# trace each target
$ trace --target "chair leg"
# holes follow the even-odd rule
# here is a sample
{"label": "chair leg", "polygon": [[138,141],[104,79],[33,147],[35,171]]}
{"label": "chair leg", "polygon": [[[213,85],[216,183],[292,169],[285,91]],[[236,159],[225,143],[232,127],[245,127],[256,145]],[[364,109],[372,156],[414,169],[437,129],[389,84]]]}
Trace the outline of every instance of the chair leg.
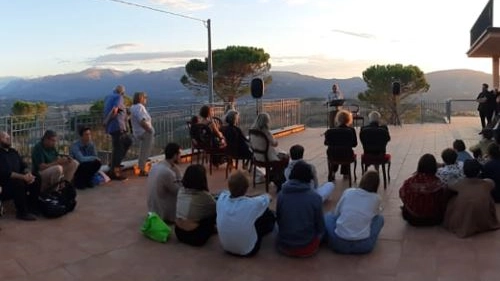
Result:
{"label": "chair leg", "polygon": [[389,160],[388,165],[387,173],[388,181],[390,184],[390,173],[391,163]]}
{"label": "chair leg", "polygon": [[383,163],[382,165],[381,163],[383,176],[384,190],[388,189],[387,188],[387,184],[386,173],[385,163]]}
{"label": "chair leg", "polygon": [[256,167],[254,164],[253,171],[253,187],[255,190],[256,186]]}
{"label": "chair leg", "polygon": [[348,168],[348,173],[349,183],[349,187],[352,187],[352,182],[351,171],[351,167],[349,163]]}
{"label": "chair leg", "polygon": [[354,182],[358,181],[357,180],[356,172],[357,164],[357,160],[354,160],[354,171],[353,169],[354,177]]}
{"label": "chair leg", "polygon": [[267,167],[266,168],[265,184],[266,192],[267,194],[269,191],[270,174],[270,169]]}

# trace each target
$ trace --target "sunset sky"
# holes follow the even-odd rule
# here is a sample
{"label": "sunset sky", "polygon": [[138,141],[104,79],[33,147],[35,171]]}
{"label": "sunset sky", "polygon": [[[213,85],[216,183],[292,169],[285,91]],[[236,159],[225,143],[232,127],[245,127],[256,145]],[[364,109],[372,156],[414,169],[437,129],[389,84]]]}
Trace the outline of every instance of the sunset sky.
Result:
{"label": "sunset sky", "polygon": [[[414,64],[426,72],[449,69],[466,68],[491,73],[491,59],[468,58],[466,54],[469,48],[469,31],[486,4],[486,0],[465,1],[447,0],[320,0],[126,0],[134,3],[203,20],[212,19],[212,49],[218,49],[233,45],[250,46],[262,48],[271,55],[272,70],[285,70],[326,78],[346,78],[358,76],[368,67],[375,64]],[[204,58],[207,53],[207,30],[202,21],[180,17],[107,0],[0,0],[0,16],[2,20],[0,27],[0,77],[8,76],[35,77],[80,71],[92,67],[131,70],[135,69],[156,70],[185,65],[191,58]]]}

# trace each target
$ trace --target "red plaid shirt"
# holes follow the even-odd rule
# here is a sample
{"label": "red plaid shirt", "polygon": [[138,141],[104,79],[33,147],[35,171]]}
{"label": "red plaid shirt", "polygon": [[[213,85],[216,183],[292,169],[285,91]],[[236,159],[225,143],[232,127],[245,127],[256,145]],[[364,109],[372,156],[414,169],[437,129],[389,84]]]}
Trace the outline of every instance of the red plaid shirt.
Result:
{"label": "red plaid shirt", "polygon": [[434,175],[425,174],[421,173],[417,173],[405,181],[399,191],[400,197],[405,207],[413,216],[421,218],[441,218],[446,207],[446,201],[445,192],[446,186],[441,182],[439,178]]}

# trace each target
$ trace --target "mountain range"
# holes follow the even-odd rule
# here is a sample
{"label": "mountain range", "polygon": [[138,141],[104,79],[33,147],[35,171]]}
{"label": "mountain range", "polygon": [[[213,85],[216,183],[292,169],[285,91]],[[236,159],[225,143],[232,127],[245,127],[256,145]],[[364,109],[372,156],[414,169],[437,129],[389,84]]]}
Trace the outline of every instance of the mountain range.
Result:
{"label": "mountain range", "polygon": [[[147,91],[151,103],[162,105],[183,101],[188,102],[206,100],[206,97],[196,97],[179,82],[180,78],[184,73],[184,67],[178,67],[157,71],[150,71],[136,70],[129,72],[125,72],[109,69],[102,69],[92,68],[80,72],[42,77],[33,79],[23,79],[12,77],[0,77],[0,99],[9,100],[45,101],[51,103],[63,103],[67,104],[86,103],[101,99],[107,94],[111,92],[115,85],[122,84],[126,86],[127,93],[131,94],[137,91]],[[330,90],[333,83],[338,83],[346,98],[356,98],[358,93],[366,90],[366,83],[359,77],[344,79],[325,79],[293,72],[279,71],[271,71],[273,81],[265,90],[265,98],[324,98]],[[429,92],[424,94],[425,99],[436,101],[442,101],[451,98],[468,99],[475,98],[481,87],[481,84],[492,80],[491,74],[465,69],[458,69],[426,73],[426,78],[430,86]]]}

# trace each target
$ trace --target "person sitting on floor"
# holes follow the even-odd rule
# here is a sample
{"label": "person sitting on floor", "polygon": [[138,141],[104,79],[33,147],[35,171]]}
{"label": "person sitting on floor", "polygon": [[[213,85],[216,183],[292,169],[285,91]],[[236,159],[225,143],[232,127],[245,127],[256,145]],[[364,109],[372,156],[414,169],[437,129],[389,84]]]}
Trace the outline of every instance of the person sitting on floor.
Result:
{"label": "person sitting on floor", "polygon": [[151,169],[147,180],[148,192],[148,196],[147,203],[149,211],[157,213],[162,219],[164,221],[169,224],[174,224],[176,217],[176,206],[178,190],[182,188],[181,179],[182,181],[182,175],[178,166],[181,155],[181,147],[176,143],[168,143],[164,149],[165,159],[153,165]]}
{"label": "person sitting on floor", "polygon": [[488,153],[489,157],[487,162],[483,165],[483,169],[481,174],[481,178],[485,178],[492,179],[495,185],[493,190],[492,190],[491,194],[493,198],[496,203],[500,203],[500,149],[498,144],[494,143],[489,145],[488,149]]}
{"label": "person sitting on floor", "polygon": [[496,213],[495,204],[490,194],[494,187],[493,181],[489,179],[482,179],[478,178],[481,168],[481,164],[475,160],[466,160],[463,167],[465,178],[458,181],[456,184],[449,186],[450,190],[458,194],[449,200],[443,222],[444,227],[455,234],[459,237],[464,238],[481,232],[498,229],[500,226]]}
{"label": "person sitting on floor", "polygon": [[223,249],[232,254],[242,256],[253,256],[259,251],[262,238],[273,230],[275,221],[275,217],[272,211],[268,208],[271,200],[270,194],[264,194],[252,197],[245,196],[249,186],[249,181],[242,171],[237,170],[228,178],[228,183],[229,191],[223,191],[219,196],[216,204],[217,214],[217,226],[219,239]]}
{"label": "person sitting on floor", "polygon": [[328,237],[329,247],[334,251],[343,254],[362,254],[371,252],[375,246],[379,234],[384,224],[384,219],[381,213],[381,198],[377,193],[380,182],[380,178],[378,172],[372,170],[366,172],[361,179],[358,187],[352,187],[345,190],[338,202],[334,212],[325,215],[325,224]]}
{"label": "person sitting on floor", "polygon": [[458,156],[455,150],[451,148],[447,148],[442,151],[441,157],[444,162],[444,166],[438,168],[436,175],[444,184],[448,186],[452,185],[459,180],[463,179],[465,176],[463,172],[463,162],[457,162],[457,158]]}
{"label": "person sitting on floor", "polygon": [[[332,182],[328,182],[324,183],[319,187],[316,169],[314,165],[308,163],[312,169],[313,175],[313,179],[311,182],[311,188],[317,192],[321,197],[323,202],[329,199],[331,194],[335,188],[335,184]],[[304,151],[304,147],[300,145],[293,145],[290,149],[290,154],[291,160],[288,165],[284,172],[286,180],[289,180],[290,174],[295,164],[299,161],[304,161],[303,159]]]}
{"label": "person sitting on floor", "polygon": [[[271,173],[270,177],[276,186],[278,191],[280,190],[282,185],[285,180],[284,175],[284,170],[287,166],[289,161],[289,156],[284,152],[277,149],[278,145],[278,141],[274,138],[270,131],[270,117],[268,113],[263,112],[258,114],[257,118],[255,120],[250,129],[261,131],[265,135],[267,140],[269,144],[267,157],[270,162],[272,162]],[[264,151],[266,148],[266,140],[258,137],[252,137],[251,135],[250,140],[251,146],[253,150],[259,150]],[[255,156],[255,160],[263,162],[266,160],[264,155],[258,153],[253,156]]]}
{"label": "person sitting on floor", "polygon": [[206,170],[204,166],[199,164],[191,164],[186,170],[183,177],[182,182],[183,187],[179,191],[177,195],[176,211],[175,230],[176,237],[180,242],[195,246],[202,246],[207,242],[211,235],[215,233],[216,215],[216,201],[209,192],[206,174]]}
{"label": "person sitting on floor", "polygon": [[318,251],[320,243],[325,231],[322,202],[321,196],[311,189],[310,183],[313,179],[313,173],[310,165],[303,161],[298,161],[294,166],[289,176],[289,180],[284,183],[282,190],[278,195],[277,205],[276,209],[278,232],[276,241],[278,250],[282,254],[295,257],[308,257],[313,255]]}
{"label": "person sitting on floor", "polygon": [[446,205],[446,185],[436,176],[437,168],[437,163],[435,157],[431,154],[424,154],[419,160],[417,170],[411,177],[405,180],[399,191],[399,195],[403,203],[402,210],[403,218],[410,224],[414,226],[426,226],[437,225],[441,223]]}
{"label": "person sitting on floor", "polygon": [[463,162],[466,160],[471,159],[475,159],[466,151],[466,147],[464,141],[460,139],[456,139],[453,143],[453,148],[457,153],[457,162]]}
{"label": "person sitting on floor", "polygon": [[73,181],[76,188],[81,189],[88,187],[94,187],[92,180],[93,176],[98,172],[101,167],[101,161],[97,156],[97,152],[94,144],[92,140],[92,135],[90,127],[81,127],[78,132],[81,139],[74,142],[70,148],[70,156],[80,163],[74,175]]}
{"label": "person sitting on floor", "polygon": [[[336,116],[337,127],[332,128],[327,130],[325,133],[324,145],[328,146],[327,153],[328,159],[337,159],[349,161],[355,158],[353,148],[357,146],[357,139],[356,132],[352,125],[353,118],[351,113],[345,110],[340,110]],[[338,165],[330,164],[329,170],[328,181],[335,181],[335,174],[338,169]],[[341,170],[341,174],[344,175],[344,178],[348,178],[349,165],[342,165]]]}
{"label": "person sitting on floor", "polygon": [[0,131],[0,208],[1,206],[1,201],[12,199],[14,199],[14,202],[16,210],[16,218],[22,220],[31,221],[36,219],[33,213],[38,213],[38,201],[37,201],[40,191],[40,180],[35,177],[30,171],[27,164],[23,160],[19,152],[12,147],[10,135],[4,131]]}
{"label": "person sitting on floor", "polygon": [[238,112],[234,110],[229,110],[226,115],[226,119],[227,125],[223,127],[222,131],[227,143],[226,154],[230,155],[235,159],[241,159],[246,160],[245,164],[253,157],[253,153],[250,147],[249,141],[238,126],[239,124],[240,116]]}
{"label": "person sitting on floor", "polygon": [[59,182],[62,178],[68,182],[72,182],[75,173],[78,167],[79,163],[68,155],[60,155],[56,148],[57,136],[56,131],[47,130],[44,134],[40,142],[37,143],[33,148],[31,153],[33,174],[41,177],[41,190],[43,191]]}
{"label": "person sitting on floor", "polygon": [[484,128],[480,133],[482,136],[481,140],[476,144],[470,147],[470,151],[473,153],[474,157],[475,158],[482,164],[483,164],[487,161],[486,159],[488,156],[488,146],[496,141],[493,138],[493,130],[489,128]]}

